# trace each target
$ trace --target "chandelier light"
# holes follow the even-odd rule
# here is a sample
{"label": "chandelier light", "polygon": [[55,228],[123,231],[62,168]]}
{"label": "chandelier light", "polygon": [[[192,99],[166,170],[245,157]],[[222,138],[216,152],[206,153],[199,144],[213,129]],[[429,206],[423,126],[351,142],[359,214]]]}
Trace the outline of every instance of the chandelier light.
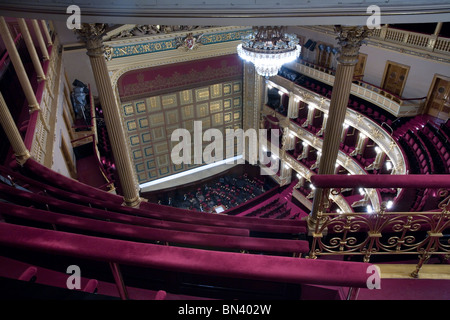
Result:
{"label": "chandelier light", "polygon": [[299,57],[301,48],[297,36],[295,35],[284,33],[282,27],[264,26],[266,27],[259,27],[251,33],[242,37],[242,43],[238,45],[237,50],[239,56],[246,61],[253,63],[258,74],[267,78],[276,75],[283,64],[291,62],[295,60]]}

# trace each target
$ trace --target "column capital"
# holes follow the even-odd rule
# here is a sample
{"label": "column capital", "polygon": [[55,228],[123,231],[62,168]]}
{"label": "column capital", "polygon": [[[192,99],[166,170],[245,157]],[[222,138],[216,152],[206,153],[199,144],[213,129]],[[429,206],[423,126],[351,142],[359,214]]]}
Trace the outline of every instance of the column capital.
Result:
{"label": "column capital", "polygon": [[372,30],[368,29],[367,26],[344,26],[336,25],[334,28],[337,35],[336,39],[337,39],[340,46],[340,53],[338,57],[338,61],[343,64],[355,65],[357,63],[357,59],[359,52],[359,50],[365,39],[372,34]]}
{"label": "column capital", "polygon": [[104,55],[103,35],[106,33],[106,25],[99,23],[83,23],[80,29],[75,29],[76,34],[77,34],[79,39],[86,43],[87,54],[91,56],[99,56]]}

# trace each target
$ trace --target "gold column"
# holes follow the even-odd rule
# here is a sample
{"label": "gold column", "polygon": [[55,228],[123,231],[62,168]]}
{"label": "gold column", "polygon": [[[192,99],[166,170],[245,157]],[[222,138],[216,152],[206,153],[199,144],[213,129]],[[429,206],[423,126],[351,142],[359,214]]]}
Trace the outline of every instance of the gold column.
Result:
{"label": "gold column", "polygon": [[322,136],[325,131],[326,126],[328,117],[328,115],[326,112],[323,116],[323,120],[321,128],[316,134],[316,136]]}
{"label": "gold column", "polygon": [[46,78],[39,58],[31,37],[26,21],[22,18],[18,18],[17,20],[23,37],[29,53],[32,60],[33,65],[37,74],[38,81],[46,80]]}
{"label": "gold column", "polygon": [[[322,149],[322,155],[320,161],[318,174],[334,174],[337,157],[348,103],[355,66],[358,60],[359,49],[364,39],[369,36],[371,31],[365,26],[336,26],[337,39],[341,49],[337,61],[338,61],[332,93]],[[314,230],[319,212],[325,212],[326,208],[328,204],[329,190],[318,188],[315,191],[312,211],[308,218],[308,225],[310,230]]]}
{"label": "gold column", "polygon": [[298,103],[298,99],[293,92],[289,92],[289,96],[288,113],[287,112],[288,117],[292,119],[296,119],[298,116],[298,110],[299,112]]}
{"label": "gold column", "polygon": [[284,151],[289,150],[293,150],[295,146],[295,137],[293,133],[291,133],[291,132],[287,126],[283,129],[282,144],[282,150]]}
{"label": "gold column", "polygon": [[104,54],[104,50],[102,38],[105,32],[105,24],[82,24],[81,29],[76,30],[79,36],[86,44],[87,50],[96,84],[99,95],[99,99],[102,106],[105,121],[110,139],[113,154],[123,193],[124,205],[132,207],[138,207],[142,199],[140,198],[137,184],[135,178],[135,173],[133,169],[127,141],[124,133],[119,106],[117,102],[109,75]]}
{"label": "gold column", "polygon": [[9,55],[23,90],[29,106],[30,112],[33,112],[40,109],[39,104],[37,100],[33,89],[31,85],[22,62],[19,54],[4,17],[0,17],[0,33],[4,42]]}
{"label": "gold column", "polygon": [[357,144],[354,151],[351,152],[353,153],[350,153],[350,156],[355,156],[364,152],[364,149],[368,138],[362,133],[360,132],[358,136]]}
{"label": "gold column", "polygon": [[44,60],[49,60],[48,50],[43,38],[42,33],[37,20],[35,19],[31,19],[31,22],[33,26],[37,40],[41,50],[42,55]]}
{"label": "gold column", "polygon": [[433,35],[438,36],[439,36],[440,33],[443,25],[443,22],[438,22],[437,24],[434,32]]}
{"label": "gold column", "polygon": [[52,41],[48,28],[47,24],[45,20],[41,20],[41,24],[44,31],[44,34],[46,38],[47,42],[47,46],[48,46],[52,45]]}
{"label": "gold column", "polygon": [[6,134],[14,152],[18,164],[22,166],[31,156],[25,145],[14,121],[4,99],[0,91],[0,122],[2,127]]}
{"label": "gold column", "polygon": [[308,127],[308,125],[312,125],[314,119],[315,109],[315,105],[312,103],[308,103],[308,110],[307,119],[302,125],[302,127]]}

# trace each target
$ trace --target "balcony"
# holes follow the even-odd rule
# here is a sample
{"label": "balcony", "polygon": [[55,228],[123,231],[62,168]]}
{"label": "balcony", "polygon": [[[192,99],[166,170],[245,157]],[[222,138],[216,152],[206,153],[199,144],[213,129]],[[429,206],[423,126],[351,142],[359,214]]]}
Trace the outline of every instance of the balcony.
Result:
{"label": "balcony", "polygon": [[373,34],[371,37],[371,41],[377,42],[382,41],[397,44],[415,49],[418,49],[439,54],[450,54],[450,39],[443,37],[439,37],[435,35],[424,34],[420,33],[402,30],[385,27],[378,29],[374,29]]}
{"label": "balcony", "polygon": [[[355,80],[352,84],[351,89],[351,94],[363,99],[376,105],[397,117],[412,116],[419,114],[425,101],[425,97],[416,99],[405,99],[364,81]],[[333,86],[335,77],[335,70],[322,67],[305,61],[296,62],[286,65],[286,67],[307,76],[331,86]]]}

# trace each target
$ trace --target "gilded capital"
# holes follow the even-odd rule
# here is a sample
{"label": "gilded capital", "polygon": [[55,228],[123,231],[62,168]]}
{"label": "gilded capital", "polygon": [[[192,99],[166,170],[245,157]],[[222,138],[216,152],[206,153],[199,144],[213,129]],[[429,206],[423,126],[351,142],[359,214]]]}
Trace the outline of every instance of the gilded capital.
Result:
{"label": "gilded capital", "polygon": [[338,61],[345,64],[357,64],[357,59],[361,45],[362,45],[367,37],[371,35],[372,31],[365,26],[342,26],[338,25],[334,27],[337,35],[336,39],[337,39],[340,46],[340,55],[339,53]]}
{"label": "gilded capital", "polygon": [[80,29],[75,29],[76,34],[77,34],[79,39],[86,43],[86,47],[88,51],[88,55],[104,55],[103,37],[106,32],[106,25],[99,23],[83,23]]}

